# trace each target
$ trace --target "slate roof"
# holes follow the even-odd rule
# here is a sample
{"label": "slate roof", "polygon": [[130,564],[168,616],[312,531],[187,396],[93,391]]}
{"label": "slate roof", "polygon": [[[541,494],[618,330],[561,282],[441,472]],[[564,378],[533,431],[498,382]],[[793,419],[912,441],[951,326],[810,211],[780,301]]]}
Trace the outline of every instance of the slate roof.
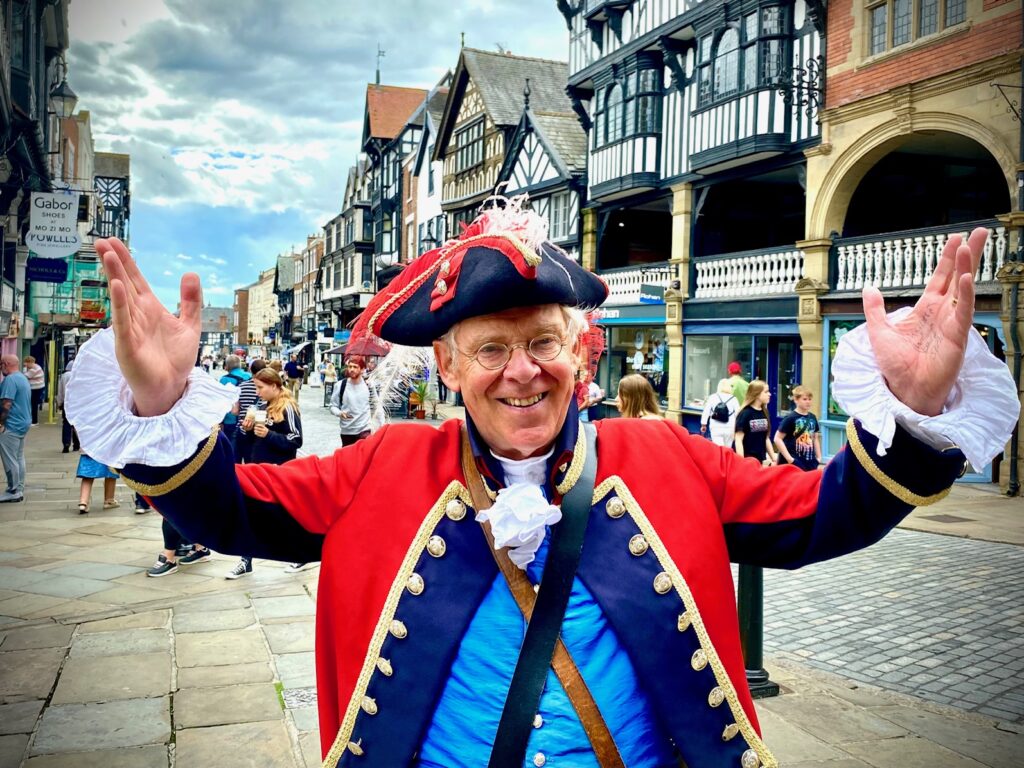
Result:
{"label": "slate roof", "polygon": [[432,119],[435,126],[439,125],[443,116],[444,108],[449,91],[449,87],[442,87],[436,89],[429,98],[427,105],[427,109]]}
{"label": "slate roof", "polygon": [[368,119],[368,134],[364,138],[378,138],[390,140],[398,136],[409,120],[426,98],[427,92],[422,89],[383,85],[369,84],[366,91],[366,112]]}
{"label": "slate roof", "polygon": [[539,112],[532,110],[532,95],[531,98],[531,115],[537,128],[545,142],[565,165],[571,173],[585,172],[587,152],[587,136],[574,113],[567,114],[561,113]]}
{"label": "slate roof", "polygon": [[514,126],[518,124],[524,107],[523,91],[528,77],[530,81],[530,103],[532,110],[572,114],[571,102],[565,92],[568,79],[568,63],[465,48],[462,51],[462,59],[466,69],[479,92],[490,117],[495,124],[503,126]]}
{"label": "slate roof", "polygon": [[[217,333],[225,331],[231,331],[234,317],[234,309],[231,307],[222,307],[204,306],[201,311],[201,324],[202,332],[207,333]],[[226,327],[222,328],[220,320],[222,316],[226,317]]]}

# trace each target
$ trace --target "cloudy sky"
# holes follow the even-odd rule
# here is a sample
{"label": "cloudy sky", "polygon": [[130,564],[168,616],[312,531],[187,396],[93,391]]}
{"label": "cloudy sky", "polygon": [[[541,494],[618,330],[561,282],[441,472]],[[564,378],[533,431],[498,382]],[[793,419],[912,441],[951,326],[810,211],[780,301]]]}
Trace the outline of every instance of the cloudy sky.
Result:
{"label": "cloudy sky", "polygon": [[361,138],[365,87],[373,81],[378,41],[386,53],[382,63],[382,83],[430,89],[457,62],[460,33],[465,32],[466,46],[565,60],[569,49],[566,28],[553,0],[294,0],[284,3],[261,0],[71,0],[68,82],[79,96],[79,109],[91,111],[96,150],[131,154],[131,246],[144,271],[167,306],[176,306],[180,274],[195,270],[202,278],[207,303],[230,307],[234,288],[250,283],[282,253],[301,246],[328,218],[340,212],[346,172],[356,159]]}

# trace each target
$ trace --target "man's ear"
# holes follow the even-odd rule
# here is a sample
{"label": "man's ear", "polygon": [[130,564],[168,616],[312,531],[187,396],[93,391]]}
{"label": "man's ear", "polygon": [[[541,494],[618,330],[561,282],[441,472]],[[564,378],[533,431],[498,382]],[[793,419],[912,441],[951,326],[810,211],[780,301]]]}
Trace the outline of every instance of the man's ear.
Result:
{"label": "man's ear", "polygon": [[432,344],[439,376],[448,389],[457,392],[461,392],[461,386],[459,381],[457,361],[453,359],[450,353],[449,345],[443,341],[434,341]]}

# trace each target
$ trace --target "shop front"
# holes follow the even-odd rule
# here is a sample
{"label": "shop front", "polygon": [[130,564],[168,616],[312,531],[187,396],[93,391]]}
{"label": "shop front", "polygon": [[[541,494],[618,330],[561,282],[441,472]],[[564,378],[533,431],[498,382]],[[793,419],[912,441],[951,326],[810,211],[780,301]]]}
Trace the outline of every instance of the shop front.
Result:
{"label": "shop front", "polygon": [[691,432],[698,432],[705,399],[716,391],[720,379],[729,378],[728,367],[731,362],[739,363],[744,380],[764,379],[773,395],[768,409],[774,426],[789,412],[791,405],[788,396],[792,387],[801,382],[801,343],[796,322],[791,320],[733,321],[714,320],[710,321],[684,321],[683,425]]}
{"label": "shop front", "polygon": [[620,380],[627,375],[636,373],[642,375],[649,380],[657,395],[662,408],[668,408],[668,377],[669,356],[665,328],[665,304],[644,304],[604,308],[596,311],[595,317],[604,329],[606,350],[599,363],[596,381],[606,394],[604,417],[615,417],[619,415],[613,404]]}

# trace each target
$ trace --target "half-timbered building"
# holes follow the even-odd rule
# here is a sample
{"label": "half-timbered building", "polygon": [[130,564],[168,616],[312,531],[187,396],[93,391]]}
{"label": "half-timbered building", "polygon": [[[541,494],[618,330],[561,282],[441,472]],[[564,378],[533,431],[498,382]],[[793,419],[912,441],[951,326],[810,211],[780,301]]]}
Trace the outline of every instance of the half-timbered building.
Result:
{"label": "half-timbered building", "polygon": [[564,62],[462,48],[452,81],[434,148],[433,159],[443,163],[442,209],[447,219],[447,231],[457,235],[460,225],[467,224],[475,217],[482,202],[494,192],[510,139],[520,122],[523,107],[522,94],[529,79],[533,109],[542,112],[564,112],[566,103],[565,88],[568,71]]}
{"label": "half-timbered building", "polygon": [[529,194],[531,207],[548,220],[550,240],[578,260],[581,248],[579,221],[580,204],[586,200],[586,135],[566,98],[562,111],[540,111],[531,106],[531,91],[528,86],[524,91],[524,107],[519,123],[509,142],[507,152],[497,180],[507,195]]}
{"label": "half-timbered building", "polygon": [[434,159],[434,150],[453,73],[449,72],[427,97],[424,107],[423,126],[412,169],[416,187],[417,230],[417,256],[442,244],[447,238],[446,220],[441,206],[442,192],[443,162]]}
{"label": "half-timbered building", "polygon": [[702,404],[734,359],[743,365],[745,375],[766,378],[776,393],[801,379],[795,284],[802,277],[803,261],[798,243],[804,240],[806,151],[819,143],[817,101],[823,33],[817,0],[743,0],[736,2],[681,0],[556,0],[570,31],[569,95],[588,134],[588,206],[584,212],[583,262],[603,275],[613,290],[606,312],[609,352],[601,384],[613,393],[622,374],[640,372],[651,379],[671,414],[695,429]]}

